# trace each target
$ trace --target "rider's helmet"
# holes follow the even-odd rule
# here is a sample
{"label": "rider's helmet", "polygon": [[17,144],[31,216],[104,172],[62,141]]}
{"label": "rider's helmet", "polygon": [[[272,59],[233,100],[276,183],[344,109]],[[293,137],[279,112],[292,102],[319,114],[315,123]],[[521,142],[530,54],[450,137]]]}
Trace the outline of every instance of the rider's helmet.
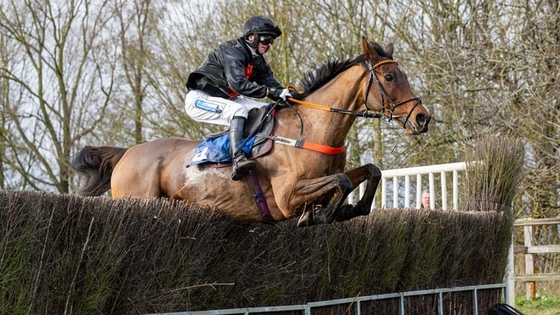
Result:
{"label": "rider's helmet", "polygon": [[[243,37],[247,42],[250,46],[256,48],[258,45],[259,40],[263,40],[265,37],[269,37],[273,39],[281,35],[282,33],[279,27],[270,19],[266,17],[262,16],[254,16],[247,20],[244,26]],[[255,34],[254,39],[250,42],[247,37],[251,34]]]}

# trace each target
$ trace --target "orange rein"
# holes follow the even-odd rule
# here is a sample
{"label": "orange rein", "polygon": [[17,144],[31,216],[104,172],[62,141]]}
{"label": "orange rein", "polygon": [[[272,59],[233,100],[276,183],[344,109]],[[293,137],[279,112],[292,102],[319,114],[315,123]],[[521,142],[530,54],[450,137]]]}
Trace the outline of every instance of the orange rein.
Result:
{"label": "orange rein", "polygon": [[[345,152],[345,146],[339,147],[333,147],[315,143],[305,141],[301,139],[297,140],[278,136],[272,136],[271,139],[275,142],[281,144],[293,146],[298,148],[305,149],[322,153],[330,155],[336,155]],[[302,101],[289,97],[287,100],[294,103],[311,107],[319,109],[326,111],[330,111],[329,107],[308,102]],[[287,88],[298,91],[293,85],[289,85],[285,88]]]}
{"label": "orange rein", "polygon": [[[288,99],[289,101],[297,104],[306,106],[318,109],[325,111],[336,111],[336,109],[323,105],[313,103],[304,101],[289,97]],[[373,65],[371,68],[374,69],[384,64],[393,63],[397,64],[399,63],[395,60],[390,59],[386,60],[383,60]],[[285,88],[294,90],[300,92],[298,93],[303,93],[297,89],[296,87],[292,85],[289,85]]]}
{"label": "orange rein", "polygon": [[[363,112],[346,110],[342,109],[334,108],[323,105],[313,103],[300,100],[290,97],[286,98],[290,102],[309,107],[325,111],[356,115],[368,118],[383,118],[383,111],[379,113],[377,112],[373,113],[369,111],[369,109]],[[381,65],[389,63],[398,63],[394,60],[384,60],[377,63],[370,68],[371,71],[375,70],[375,68]],[[285,88],[292,89],[301,93],[294,85],[289,85]],[[368,91],[371,80],[366,87]],[[365,99],[367,103],[367,90]]]}
{"label": "orange rein", "polygon": [[[294,146],[299,148],[306,149],[331,155],[339,154],[345,151],[345,146],[339,147],[333,147],[314,143],[306,142],[301,139],[296,140],[277,136],[273,136],[272,139],[282,144]],[[361,116],[369,118],[379,118],[383,117],[383,111],[380,113],[372,113],[368,110],[361,112],[334,108],[323,105],[317,104],[296,99],[291,96],[286,99],[290,102],[309,107],[325,111],[356,115],[357,116]],[[391,59],[387,60],[383,60],[370,67],[371,74],[373,77],[373,71],[379,66],[390,63],[399,64],[394,60]],[[294,90],[299,92],[296,87],[292,85],[289,85],[285,88]],[[369,90],[371,79],[366,88]],[[366,92],[365,102],[367,102],[367,90]]]}

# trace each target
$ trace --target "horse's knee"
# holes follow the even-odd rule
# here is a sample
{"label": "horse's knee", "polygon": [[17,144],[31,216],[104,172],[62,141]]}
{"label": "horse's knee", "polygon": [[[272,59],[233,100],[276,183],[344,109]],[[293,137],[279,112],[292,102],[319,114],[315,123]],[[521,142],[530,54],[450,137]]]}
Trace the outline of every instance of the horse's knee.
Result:
{"label": "horse's knee", "polygon": [[382,175],[381,171],[378,167],[374,165],[375,170],[374,171],[374,177],[377,178],[381,179]]}
{"label": "horse's knee", "polygon": [[368,170],[370,174],[371,174],[373,179],[381,179],[382,174],[381,171],[376,165],[372,164],[368,164]]}
{"label": "horse's knee", "polygon": [[342,194],[346,195],[350,193],[354,188],[353,182],[352,181],[346,174],[342,173],[338,177],[337,187],[341,190]]}

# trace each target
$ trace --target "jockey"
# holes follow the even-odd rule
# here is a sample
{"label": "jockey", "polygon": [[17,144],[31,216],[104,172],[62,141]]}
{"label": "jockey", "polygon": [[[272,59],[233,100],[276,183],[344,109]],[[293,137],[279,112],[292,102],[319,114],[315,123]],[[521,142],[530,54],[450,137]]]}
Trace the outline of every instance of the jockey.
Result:
{"label": "jockey", "polygon": [[282,34],[281,30],[271,19],[261,16],[254,16],[246,21],[242,37],[222,43],[209,54],[198,69],[190,74],[186,84],[189,91],[185,101],[185,110],[194,121],[225,125],[230,127],[230,149],[233,164],[232,175],[232,180],[240,180],[251,170],[255,167],[255,162],[247,159],[243,150],[238,147],[243,137],[243,129],[250,109],[262,106],[266,104],[248,98],[261,98],[268,97],[274,101],[283,100],[292,96],[275,78],[269,65],[263,57],[278,36]]}

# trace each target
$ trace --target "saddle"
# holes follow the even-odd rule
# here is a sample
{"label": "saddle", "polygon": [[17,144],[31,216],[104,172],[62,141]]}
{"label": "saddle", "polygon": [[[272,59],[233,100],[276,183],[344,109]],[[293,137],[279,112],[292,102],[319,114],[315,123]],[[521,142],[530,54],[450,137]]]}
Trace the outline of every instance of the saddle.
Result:
{"label": "saddle", "polygon": [[[242,148],[245,152],[248,158],[255,159],[266,154],[271,150],[273,143],[271,137],[274,124],[274,118],[276,110],[269,105],[258,108],[254,108],[249,111],[247,120],[244,129],[244,138],[242,142]],[[224,132],[209,134],[199,145],[196,149],[193,158],[187,167],[202,164],[207,164],[212,167],[225,167],[231,165],[231,155],[229,151],[229,130],[222,131]]]}

